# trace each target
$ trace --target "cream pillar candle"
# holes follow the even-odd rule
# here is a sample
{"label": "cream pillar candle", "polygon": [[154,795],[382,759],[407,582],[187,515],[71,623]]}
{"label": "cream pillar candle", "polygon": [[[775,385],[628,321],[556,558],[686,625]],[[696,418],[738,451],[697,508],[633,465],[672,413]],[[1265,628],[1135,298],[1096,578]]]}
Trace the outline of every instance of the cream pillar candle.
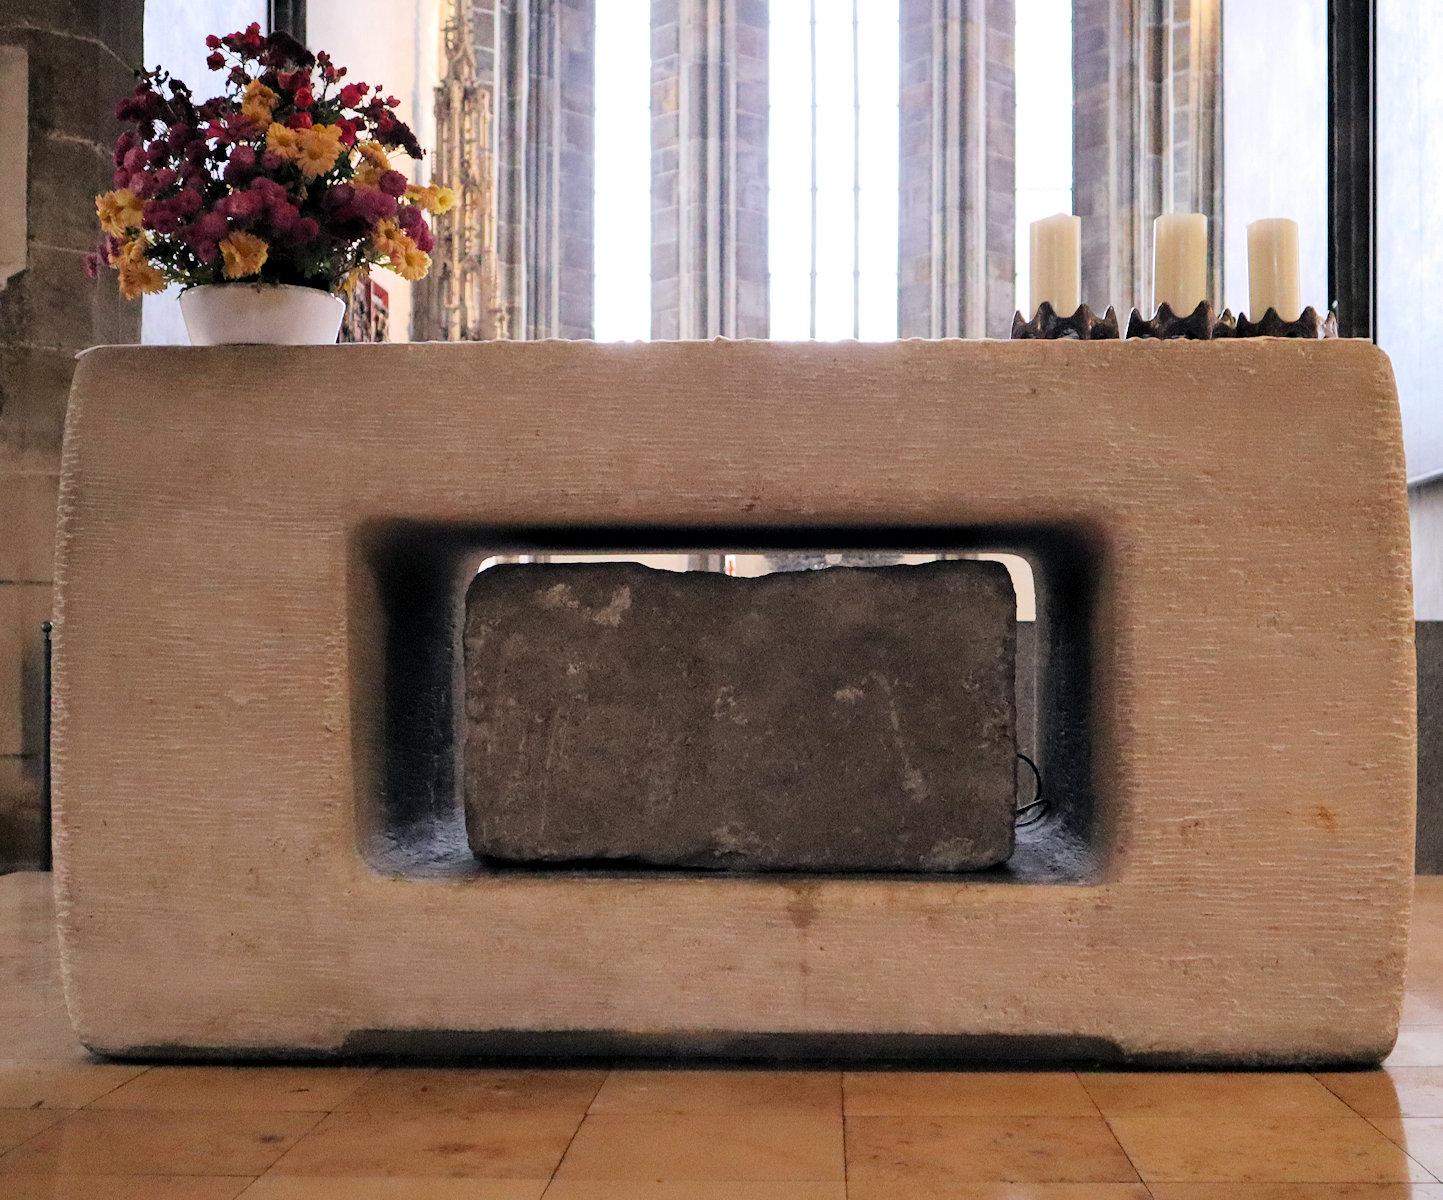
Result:
{"label": "cream pillar candle", "polygon": [[1261,320],[1269,306],[1285,321],[1295,321],[1301,316],[1299,249],[1299,228],[1297,222],[1286,218],[1256,220],[1247,226],[1248,240],[1251,319],[1255,322]]}
{"label": "cream pillar candle", "polygon": [[1153,298],[1155,311],[1165,302],[1176,316],[1189,316],[1206,297],[1207,218],[1203,213],[1174,213],[1158,216],[1154,223],[1154,269]]}
{"label": "cream pillar candle", "polygon": [[1060,213],[1032,223],[1030,227],[1030,302],[1033,315],[1043,301],[1047,301],[1060,316],[1071,316],[1080,307],[1080,217]]}

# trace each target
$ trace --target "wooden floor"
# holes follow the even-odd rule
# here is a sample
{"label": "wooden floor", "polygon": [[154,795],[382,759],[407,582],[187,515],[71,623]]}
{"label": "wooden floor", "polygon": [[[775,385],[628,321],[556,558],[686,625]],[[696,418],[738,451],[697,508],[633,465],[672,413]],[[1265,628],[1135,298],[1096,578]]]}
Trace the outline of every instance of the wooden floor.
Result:
{"label": "wooden floor", "polygon": [[0,876],[0,1198],[87,1200],[659,1200],[1283,1200],[1425,1197],[1443,1200],[1443,903],[1443,877],[1419,879],[1403,1036],[1385,1070],[1345,1074],[1213,1074],[1072,1072],[617,1069],[514,1070],[410,1067],[144,1067],[96,1062],[75,1043],[66,1021],[58,977],[48,874]]}

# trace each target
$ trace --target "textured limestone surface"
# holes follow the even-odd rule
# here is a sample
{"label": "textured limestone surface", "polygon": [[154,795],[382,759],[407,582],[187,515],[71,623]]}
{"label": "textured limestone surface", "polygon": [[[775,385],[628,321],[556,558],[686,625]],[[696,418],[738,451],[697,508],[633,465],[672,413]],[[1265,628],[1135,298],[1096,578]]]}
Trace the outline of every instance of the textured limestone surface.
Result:
{"label": "textured limestone surface", "polygon": [[[1415,817],[1414,640],[1402,428],[1389,360],[1366,342],[1250,339],[1224,342],[520,343],[302,348],[114,348],[87,353],[77,367],[62,464],[55,696],[56,883],[66,1001],[82,1040],[102,1052],[337,1053],[366,1031],[609,1032],[704,1046],[740,1035],[970,1037],[1005,1046],[1032,1035],[1105,1044],[1134,1059],[1224,1063],[1371,1062],[1392,1046],[1401,1002]],[[945,547],[969,531],[1065,529],[1086,547],[1095,878],[1083,885],[1025,885],[982,873],[962,878],[484,873],[442,879],[378,873],[359,852],[383,810],[387,617],[368,546],[394,524],[439,541],[459,530],[504,547],[589,530],[611,542],[634,530],[728,531],[731,545],[767,545],[777,530],[851,529],[882,547],[889,531],[931,530]]]}
{"label": "textured limestone surface", "polygon": [[656,866],[722,869],[960,871],[1003,863],[1012,851],[1015,798],[1015,596],[1006,567],[996,562],[954,561],[915,566],[827,569],[734,579],[718,573],[665,571],[634,564],[503,564],[480,572],[468,590],[465,632],[465,797],[469,843],[478,856],[534,863],[616,858]]}

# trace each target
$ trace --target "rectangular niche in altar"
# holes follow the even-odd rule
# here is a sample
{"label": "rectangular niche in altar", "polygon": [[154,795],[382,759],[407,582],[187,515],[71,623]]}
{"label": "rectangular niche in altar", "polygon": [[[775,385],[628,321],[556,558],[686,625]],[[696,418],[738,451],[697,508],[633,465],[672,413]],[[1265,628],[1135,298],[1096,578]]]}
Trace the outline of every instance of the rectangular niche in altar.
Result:
{"label": "rectangular niche in altar", "polygon": [[[1012,683],[1016,756],[1008,773],[1008,806],[1017,811],[1012,851],[976,876],[1003,883],[1081,884],[1096,878],[1107,852],[1093,814],[1091,689],[1094,592],[1101,548],[1083,529],[1061,525],[1046,528],[726,529],[461,528],[412,522],[383,522],[359,529],[355,547],[368,594],[379,608],[384,706],[373,728],[381,785],[362,823],[361,852],[377,870],[405,877],[485,875],[516,869],[501,858],[475,855],[465,816],[466,690],[463,648],[467,592],[499,563],[530,563],[535,571],[562,565],[649,561],[692,573],[789,571],[838,561],[875,570],[890,564],[989,559],[1008,562],[1017,599]],[[629,874],[654,869],[636,858],[527,864],[526,870]],[[871,798],[854,789],[837,795],[838,805],[867,804]],[[899,879],[946,878],[918,866]]]}

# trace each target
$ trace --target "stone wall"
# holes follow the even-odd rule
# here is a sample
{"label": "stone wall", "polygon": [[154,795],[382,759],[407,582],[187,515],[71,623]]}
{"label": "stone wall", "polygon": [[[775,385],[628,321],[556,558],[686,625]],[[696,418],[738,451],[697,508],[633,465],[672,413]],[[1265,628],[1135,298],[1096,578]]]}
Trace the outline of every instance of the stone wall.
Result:
{"label": "stone wall", "polygon": [[653,0],[651,8],[652,71],[652,336],[659,339],[769,336],[767,216],[768,196],[768,80],[769,0]]}
{"label": "stone wall", "polygon": [[901,0],[900,15],[899,335],[903,337],[1007,337],[1014,308],[1015,162],[1014,0]]}
{"label": "stone wall", "polygon": [[497,233],[503,298],[512,338],[588,338],[592,337],[594,84],[595,0],[486,0],[475,5],[478,44],[492,30],[489,53],[478,45],[478,76],[494,87],[496,99]]}
{"label": "stone wall", "polygon": [[[39,864],[46,849],[40,807],[43,704],[41,623],[51,614],[54,538],[60,443],[75,353],[90,345],[138,341],[140,305],[120,299],[113,277],[92,281],[83,272],[81,261],[98,237],[92,197],[110,186],[110,147],[116,135],[112,102],[133,87],[132,69],[141,62],[143,0],[0,0],[0,44],[23,47],[29,63],[27,265],[0,287],[0,870]],[[7,140],[19,131],[0,130]]]}
{"label": "stone wall", "polygon": [[1074,212],[1082,218],[1082,301],[1097,311],[1114,304],[1125,317],[1128,306],[1150,307],[1152,288],[1152,221],[1158,214],[1175,211],[1202,212],[1210,218],[1209,291],[1215,303],[1221,294],[1221,32],[1215,0],[1073,0],[1073,60]]}

